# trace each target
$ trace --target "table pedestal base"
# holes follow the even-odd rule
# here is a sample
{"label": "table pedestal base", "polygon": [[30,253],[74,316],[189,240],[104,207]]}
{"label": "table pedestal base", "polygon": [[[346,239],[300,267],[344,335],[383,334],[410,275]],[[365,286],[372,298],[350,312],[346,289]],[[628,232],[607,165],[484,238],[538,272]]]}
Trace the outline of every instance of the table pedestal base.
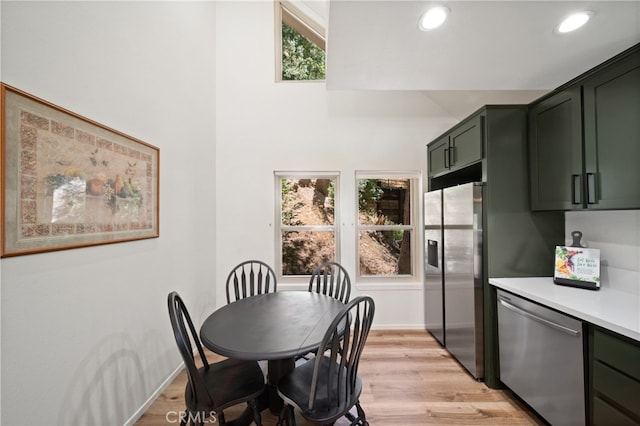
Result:
{"label": "table pedestal base", "polygon": [[287,358],[289,359],[277,360],[269,360],[268,363],[267,391],[268,395],[268,406],[271,413],[277,416],[280,414],[283,406],[283,401],[279,396],[277,392],[277,384],[280,379],[281,378],[292,371],[295,366],[295,358]]}

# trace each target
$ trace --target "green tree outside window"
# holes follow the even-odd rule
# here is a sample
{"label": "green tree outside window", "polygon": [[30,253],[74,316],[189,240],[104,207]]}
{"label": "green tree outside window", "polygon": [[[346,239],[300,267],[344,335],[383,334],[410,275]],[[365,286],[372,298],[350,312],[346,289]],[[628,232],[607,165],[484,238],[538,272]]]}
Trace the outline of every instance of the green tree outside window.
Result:
{"label": "green tree outside window", "polygon": [[294,29],[283,22],[282,25],[282,80],[325,80],[326,58],[326,52]]}

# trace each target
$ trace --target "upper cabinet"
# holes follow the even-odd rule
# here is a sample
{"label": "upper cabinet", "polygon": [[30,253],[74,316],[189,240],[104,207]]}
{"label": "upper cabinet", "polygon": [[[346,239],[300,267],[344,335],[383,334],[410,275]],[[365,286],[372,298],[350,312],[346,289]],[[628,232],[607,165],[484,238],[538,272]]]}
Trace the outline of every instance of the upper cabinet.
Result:
{"label": "upper cabinet", "polygon": [[585,159],[586,189],[586,200],[588,207],[603,209],[618,208],[640,208],[640,50],[636,54],[583,81]]}
{"label": "upper cabinet", "polygon": [[449,135],[446,135],[430,144],[428,148],[428,164],[429,176],[436,176],[446,172],[450,169],[449,162],[449,147],[450,149]]}
{"label": "upper cabinet", "polygon": [[576,87],[558,93],[532,106],[529,111],[529,137],[531,172],[532,210],[568,210],[582,204],[582,126],[580,89]]}
{"label": "upper cabinet", "polygon": [[482,115],[476,114],[459,124],[447,133],[428,145],[428,163],[429,177],[433,177],[463,168],[479,161],[482,159],[482,147],[483,143],[482,132]]}
{"label": "upper cabinet", "polygon": [[564,88],[530,105],[529,116],[529,131],[531,182],[531,206],[533,210],[623,209],[640,208],[640,116],[640,46],[632,49],[593,71]]}

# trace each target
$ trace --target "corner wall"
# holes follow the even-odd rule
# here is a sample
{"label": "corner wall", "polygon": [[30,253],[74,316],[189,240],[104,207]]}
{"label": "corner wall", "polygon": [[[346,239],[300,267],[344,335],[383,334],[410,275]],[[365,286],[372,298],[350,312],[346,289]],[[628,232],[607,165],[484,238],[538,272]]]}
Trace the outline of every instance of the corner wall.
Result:
{"label": "corner wall", "polygon": [[167,292],[179,290],[197,322],[215,303],[213,277],[215,273],[215,115],[215,4],[211,2],[44,2],[1,1],[2,81],[81,115],[160,147],[160,238],[2,259],[0,263],[1,283],[1,364],[2,425],[115,425],[127,423],[180,364],[167,313]]}

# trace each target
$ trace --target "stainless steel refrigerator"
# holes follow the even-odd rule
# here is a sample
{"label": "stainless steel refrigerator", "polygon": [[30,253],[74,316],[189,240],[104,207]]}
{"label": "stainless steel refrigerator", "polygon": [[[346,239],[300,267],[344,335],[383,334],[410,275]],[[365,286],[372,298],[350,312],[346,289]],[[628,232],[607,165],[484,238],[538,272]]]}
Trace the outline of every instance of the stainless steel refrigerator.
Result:
{"label": "stainless steel refrigerator", "polygon": [[425,322],[427,330],[476,378],[480,379],[484,377],[483,298],[482,246],[483,242],[482,221],[482,183],[468,183],[425,193],[424,197],[425,291]]}

